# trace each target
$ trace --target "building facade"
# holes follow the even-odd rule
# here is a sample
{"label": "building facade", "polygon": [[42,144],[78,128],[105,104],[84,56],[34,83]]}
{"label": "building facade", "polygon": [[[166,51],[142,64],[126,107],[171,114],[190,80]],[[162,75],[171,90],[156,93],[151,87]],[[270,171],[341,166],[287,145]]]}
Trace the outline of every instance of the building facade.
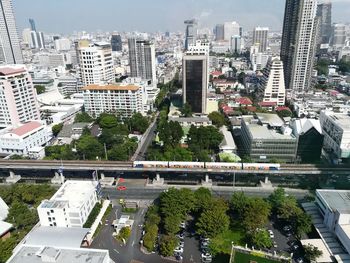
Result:
{"label": "building facade", "polygon": [[0,63],[7,64],[23,64],[23,58],[21,49],[20,44],[19,37],[16,25],[14,13],[13,11],[12,0],[0,0],[0,7],[1,10],[0,15],[0,39],[1,37],[0,46]]}
{"label": "building facade", "polygon": [[231,22],[225,22],[224,25],[224,40],[229,41],[231,41],[231,37],[236,35],[241,36],[241,33],[240,26],[237,22],[233,21]]}
{"label": "building facade", "polygon": [[78,227],[82,228],[88,217],[98,200],[96,189],[98,183],[94,181],[66,181],[52,197],[50,200],[43,200],[37,209],[41,226],[63,227]]}
{"label": "building facade", "polygon": [[253,31],[253,45],[255,44],[259,44],[259,52],[266,52],[268,45],[268,38],[269,28],[267,27],[255,27]]}
{"label": "building facade", "polygon": [[224,40],[225,35],[224,34],[224,24],[218,24],[217,26],[216,24],[215,31],[215,39],[216,41],[220,41]]}
{"label": "building facade", "polygon": [[331,1],[326,1],[323,3],[318,4],[317,9],[317,16],[320,20],[319,31],[319,44],[329,44],[330,42],[331,37],[332,33],[332,5]]}
{"label": "building facade", "polygon": [[0,127],[14,126],[26,122],[33,120],[40,120],[39,108],[36,96],[36,92],[33,86],[32,79],[28,71],[24,67],[19,65],[10,67],[8,66],[0,67]]}
{"label": "building facade", "polygon": [[345,159],[350,159],[350,118],[347,114],[322,111],[320,115],[320,120],[322,129],[324,136],[324,150],[331,155],[333,159],[338,159],[336,160]]}
{"label": "building facade", "polygon": [[298,94],[310,88],[316,48],[316,41],[318,25],[316,14],[317,8],[317,0],[286,0],[281,49],[281,60],[283,61],[284,67],[285,80],[286,88]]}
{"label": "building facade", "polygon": [[41,32],[31,31],[31,48],[36,49],[44,49],[45,47],[45,41],[43,32]]}
{"label": "building facade", "polygon": [[185,50],[188,50],[189,46],[195,44],[197,40],[197,28],[198,22],[194,19],[190,19],[192,20],[188,20],[184,21],[185,26],[186,24],[185,35]]}
{"label": "building facade", "polygon": [[122,40],[120,35],[118,34],[113,34],[111,37],[111,43],[112,51],[118,51],[118,52],[122,51]]}
{"label": "building facade", "polygon": [[284,77],[283,62],[279,58],[275,57],[275,58],[270,59],[264,71],[263,85],[264,87],[264,95],[263,102],[274,102],[278,106],[285,106],[285,96],[286,98]]}
{"label": "building facade", "polygon": [[143,108],[143,98],[144,96],[142,87],[134,85],[122,85],[91,85],[87,86],[82,89],[84,97],[84,106],[86,111],[90,115],[94,117],[98,117],[102,113],[115,113],[119,114],[124,117],[131,117],[135,112],[144,113]]}
{"label": "building facade", "polygon": [[190,105],[193,112],[196,113],[206,113],[207,94],[209,79],[209,47],[208,43],[197,41],[195,45],[191,45],[188,50],[183,57],[183,65],[182,69],[183,77],[183,103],[186,103]]}
{"label": "building facade", "polygon": [[5,133],[0,135],[0,151],[2,154],[11,155],[9,154],[23,155],[28,156],[31,149],[38,147],[44,146],[48,142],[50,137],[45,125],[43,125],[37,121],[33,121],[22,125]]}
{"label": "building facade", "polygon": [[137,77],[143,80],[151,80],[153,84],[157,83],[156,73],[155,54],[155,47],[153,43],[149,41],[144,40],[140,40],[136,38],[128,38],[129,54],[129,61],[131,77]]}
{"label": "building facade", "polygon": [[333,25],[332,43],[332,46],[336,49],[340,49],[344,47],[347,35],[346,25],[345,24],[337,23]]}
{"label": "building facade", "polygon": [[241,36],[237,35],[231,37],[231,43],[230,50],[231,52],[236,54],[240,54],[242,50],[242,40]]}
{"label": "building facade", "polygon": [[95,84],[103,84],[113,82],[115,82],[114,65],[113,67],[112,50],[110,44],[102,42],[98,43],[91,44],[87,42],[80,42],[77,46],[80,67],[81,79],[84,86]]}

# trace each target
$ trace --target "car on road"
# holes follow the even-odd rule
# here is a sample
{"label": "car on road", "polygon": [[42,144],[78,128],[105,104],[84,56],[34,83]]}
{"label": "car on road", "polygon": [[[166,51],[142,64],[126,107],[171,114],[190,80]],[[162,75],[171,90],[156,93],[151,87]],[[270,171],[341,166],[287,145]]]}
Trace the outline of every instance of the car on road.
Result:
{"label": "car on road", "polygon": [[268,230],[269,235],[272,240],[274,238],[274,234],[272,230]]}

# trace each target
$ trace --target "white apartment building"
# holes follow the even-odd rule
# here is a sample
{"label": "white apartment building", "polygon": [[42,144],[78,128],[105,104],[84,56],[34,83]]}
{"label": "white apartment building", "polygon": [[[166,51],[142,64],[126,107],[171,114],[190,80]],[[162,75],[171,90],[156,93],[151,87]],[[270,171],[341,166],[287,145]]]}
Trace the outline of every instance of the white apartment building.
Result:
{"label": "white apartment building", "polygon": [[42,53],[38,55],[40,65],[46,67],[53,68],[60,67],[58,66],[66,67],[64,66],[69,63],[66,62],[65,56],[64,54],[52,53]]}
{"label": "white apartment building", "polygon": [[75,93],[78,93],[80,89],[78,80],[75,76],[71,75],[62,75],[64,76],[60,76],[57,81],[58,81],[58,89],[61,94],[65,96],[68,96]]}
{"label": "white apartment building", "polygon": [[71,42],[70,40],[66,38],[61,38],[63,39],[56,39],[54,42],[54,44],[56,51],[60,52],[61,51],[69,51],[71,48]]}
{"label": "white apartment building", "polygon": [[72,181],[68,180],[63,184],[50,200],[43,200],[37,209],[41,226],[63,227],[78,227],[82,228],[88,217],[98,200],[96,190],[97,182],[93,181]]}
{"label": "white apartment building", "polygon": [[263,102],[274,102],[278,106],[285,106],[285,97],[286,95],[285,90],[285,86],[283,66],[283,62],[277,57],[271,59],[268,63],[267,67],[264,72],[264,78],[263,82],[264,86],[264,95]]}
{"label": "white apartment building", "polygon": [[330,112],[326,111],[322,111],[320,115],[320,120],[322,129],[324,136],[324,150],[328,153],[332,155],[336,159],[346,159],[350,158],[350,116],[347,114]]}
{"label": "white apartment building", "polygon": [[250,58],[252,65],[253,71],[261,70],[265,68],[270,57],[267,53],[265,53],[259,52],[260,45],[258,44],[256,44],[252,46],[250,50]]}
{"label": "white apartment building", "polygon": [[1,3],[0,22],[0,63],[7,64],[23,64],[23,58],[21,49],[20,44],[19,37],[15,21],[15,17],[13,11],[12,0],[1,0],[0,3]]}
{"label": "white apartment building", "polygon": [[348,253],[350,254],[350,190],[316,190],[316,203],[323,217],[323,223],[325,224],[329,231],[336,235],[337,238]]}
{"label": "white apartment building", "polygon": [[80,67],[81,79],[84,86],[95,84],[103,84],[108,83],[116,81],[115,80],[113,65],[112,53],[111,44],[102,42],[92,44],[84,43],[79,43],[78,51]]}
{"label": "white apartment building", "polygon": [[4,154],[8,154],[27,155],[34,148],[40,147],[45,145],[50,139],[48,131],[46,126],[37,121],[33,121],[22,125],[18,127],[3,133],[4,134],[0,134],[0,153]]}
{"label": "white apartment building", "polygon": [[109,85],[90,85],[83,88],[84,106],[86,111],[90,115],[94,117],[98,117],[102,112],[117,113],[121,115],[121,116],[128,117],[132,116],[135,112],[137,112],[144,114],[144,110],[143,104],[144,94],[143,89],[141,86],[129,84],[111,84]]}
{"label": "white apartment building", "polygon": [[231,41],[231,37],[237,35],[241,36],[240,31],[240,26],[237,22],[233,21],[234,22],[225,22],[224,25],[224,40],[229,41]]}
{"label": "white apartment building", "polygon": [[33,86],[32,79],[30,75],[24,66],[17,65],[15,66],[6,66],[0,67],[0,129],[9,126],[13,126],[33,120],[40,120],[40,116],[36,92]]}

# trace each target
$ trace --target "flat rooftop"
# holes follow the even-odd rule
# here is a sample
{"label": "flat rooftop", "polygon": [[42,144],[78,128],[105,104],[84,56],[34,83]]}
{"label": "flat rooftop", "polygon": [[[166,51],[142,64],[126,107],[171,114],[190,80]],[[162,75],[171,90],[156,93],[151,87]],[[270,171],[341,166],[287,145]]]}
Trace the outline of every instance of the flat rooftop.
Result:
{"label": "flat rooftop", "polygon": [[350,190],[316,190],[319,195],[332,211],[338,211],[345,214],[350,214]]}
{"label": "flat rooftop", "polygon": [[269,140],[267,139],[276,140],[296,140],[296,138],[295,137],[291,135],[287,135],[279,133],[272,129],[269,129],[265,126],[260,125],[256,124],[248,123],[246,121],[246,124],[251,134],[253,139],[262,139]]}
{"label": "flat rooftop", "polygon": [[327,114],[329,118],[330,118],[341,127],[344,129],[350,129],[350,116],[346,114],[338,113],[330,113],[332,114]]}
{"label": "flat rooftop", "polygon": [[93,181],[79,181],[67,180],[54,195],[50,200],[51,201],[68,201],[69,203],[69,207],[74,207],[79,208],[84,204],[86,200],[88,200],[94,191],[96,191],[96,187],[97,183]]}
{"label": "flat rooftop", "polygon": [[261,113],[256,113],[257,116],[261,123],[270,125],[271,126],[275,127],[279,127],[283,126],[284,122],[283,121],[277,114]]}
{"label": "flat rooftop", "polygon": [[120,91],[136,91],[140,89],[140,87],[135,85],[118,85],[114,84],[116,85],[89,85],[81,89],[84,90],[90,90],[99,91],[103,90]]}
{"label": "flat rooftop", "polygon": [[7,262],[8,263],[40,263],[45,262],[66,263],[70,262],[79,263],[101,263],[105,262],[106,257],[110,258],[109,257],[108,251],[102,250],[82,248],[72,249],[65,249],[53,247],[45,246],[47,247],[32,246],[28,246],[24,245],[19,248]]}

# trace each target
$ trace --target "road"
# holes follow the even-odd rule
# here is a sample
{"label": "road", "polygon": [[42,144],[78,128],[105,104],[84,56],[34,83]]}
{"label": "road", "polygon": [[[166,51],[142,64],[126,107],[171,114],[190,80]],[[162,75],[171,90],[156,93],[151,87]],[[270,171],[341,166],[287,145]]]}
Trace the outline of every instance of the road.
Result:
{"label": "road", "polygon": [[157,114],[152,122],[149,127],[144,134],[139,145],[132,158],[130,159],[133,161],[138,160],[136,161],[141,161],[145,160],[146,153],[148,148],[152,142],[154,138],[156,129],[157,127],[157,118],[159,113],[157,111]]}

